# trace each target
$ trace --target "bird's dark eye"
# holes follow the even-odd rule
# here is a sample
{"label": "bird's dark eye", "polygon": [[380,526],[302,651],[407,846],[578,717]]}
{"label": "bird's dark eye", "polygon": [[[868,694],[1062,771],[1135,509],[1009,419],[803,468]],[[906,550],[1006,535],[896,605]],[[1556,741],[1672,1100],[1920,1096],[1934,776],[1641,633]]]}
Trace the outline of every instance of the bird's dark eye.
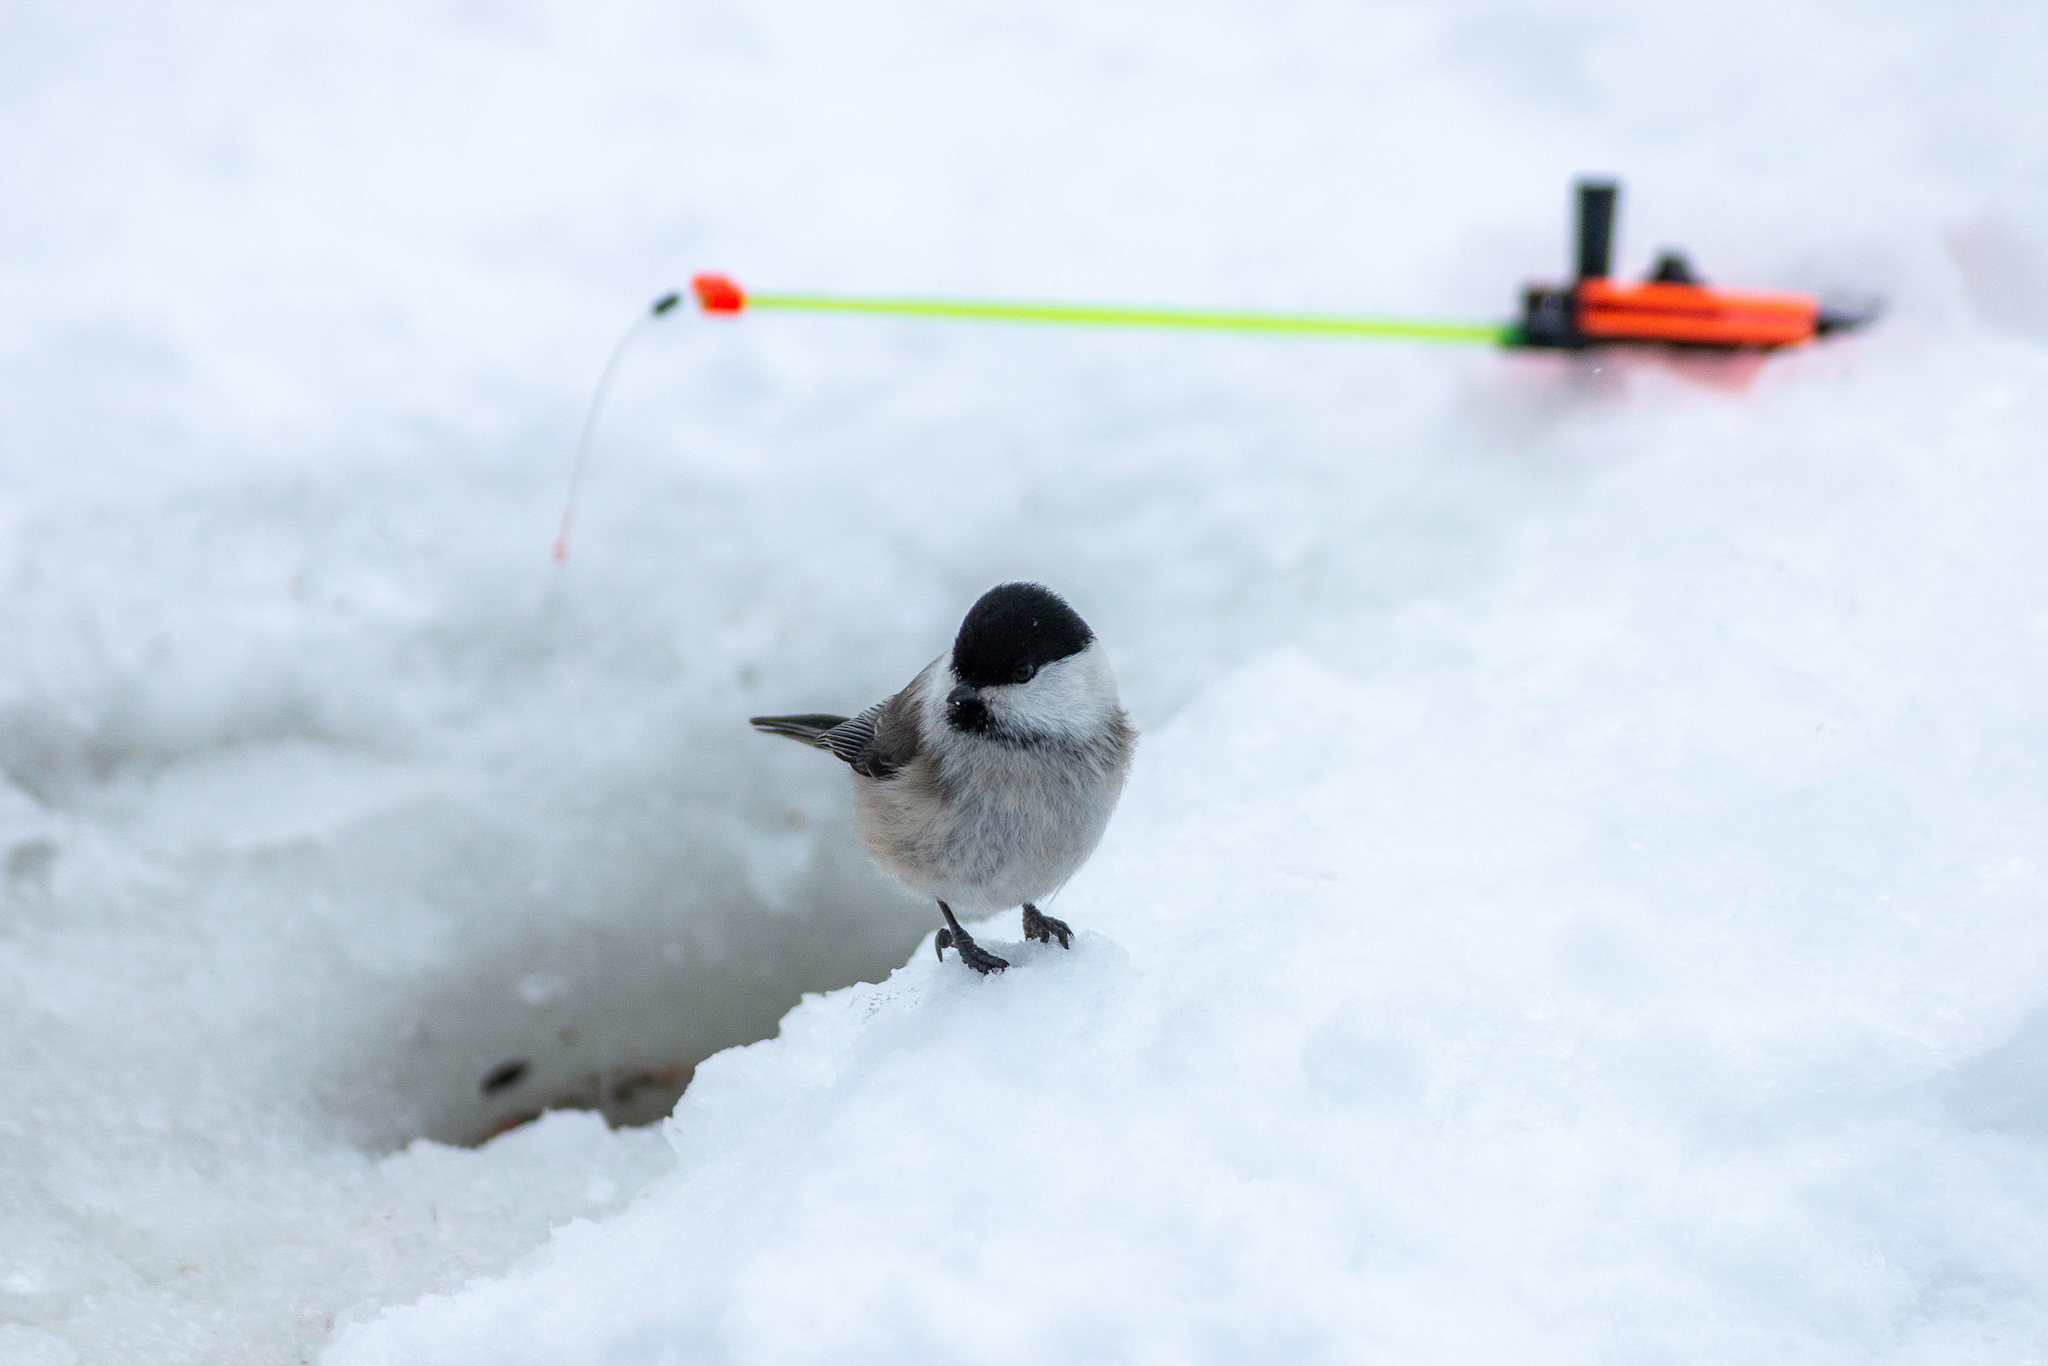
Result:
{"label": "bird's dark eye", "polygon": [[1015,671],[1014,680],[1018,685],[1030,681],[1037,671],[1037,666],[1029,662],[1019,663]]}

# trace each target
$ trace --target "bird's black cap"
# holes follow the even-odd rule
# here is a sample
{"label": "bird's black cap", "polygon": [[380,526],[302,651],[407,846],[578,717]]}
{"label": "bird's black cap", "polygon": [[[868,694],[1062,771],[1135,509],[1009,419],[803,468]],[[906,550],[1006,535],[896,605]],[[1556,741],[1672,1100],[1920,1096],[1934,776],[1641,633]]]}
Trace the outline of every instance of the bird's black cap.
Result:
{"label": "bird's black cap", "polygon": [[952,662],[956,677],[973,688],[1018,682],[1043,665],[1078,653],[1094,639],[1089,627],[1064,600],[1038,583],[1007,583],[990,590],[979,599],[964,619],[953,649]]}

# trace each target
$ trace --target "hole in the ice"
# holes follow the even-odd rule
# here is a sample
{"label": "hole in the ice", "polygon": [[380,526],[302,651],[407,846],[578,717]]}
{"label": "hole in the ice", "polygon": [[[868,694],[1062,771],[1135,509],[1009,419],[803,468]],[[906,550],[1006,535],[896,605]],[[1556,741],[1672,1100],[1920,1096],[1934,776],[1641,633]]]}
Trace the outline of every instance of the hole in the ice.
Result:
{"label": "hole in the ice", "polygon": [[[591,1110],[600,1113],[614,1126],[652,1123],[667,1115],[693,1078],[694,1066],[670,1065],[592,1072],[567,1089],[558,1088],[544,1095],[521,1097],[496,1113],[485,1131],[475,1137],[479,1143],[558,1110]],[[488,1083],[504,1068],[521,1068],[514,1077],[485,1093],[510,1100],[524,1075],[522,1062],[506,1064],[484,1080]]]}
{"label": "hole in the ice", "polygon": [[[263,741],[253,722],[230,743],[119,747],[43,724],[9,729],[0,716],[0,761],[119,832],[167,882],[209,913],[242,914],[243,936],[276,951],[287,970],[247,984],[242,1000],[276,1018],[272,1054],[319,1060],[292,1072],[321,1127],[369,1151],[393,1151],[416,1139],[475,1145],[552,1109],[593,1109],[618,1126],[655,1122],[669,1113],[705,1057],[770,1036],[801,995],[886,976],[929,929],[929,910],[876,875],[853,839],[836,776],[777,753],[744,726],[723,724],[636,765],[618,761],[609,785],[545,787],[530,781],[470,782],[461,766],[378,758],[354,748],[292,735]],[[67,865],[56,841],[21,837],[0,845],[0,894],[17,900],[46,891]]]}
{"label": "hole in the ice", "polygon": [[[340,1042],[345,1055],[318,1080],[324,1108],[352,1142],[386,1152],[418,1138],[475,1145],[555,1109],[595,1110],[616,1126],[652,1123],[669,1115],[703,1059],[724,1049],[768,1038],[802,995],[888,975],[930,929],[923,905],[880,879],[839,821],[811,831],[787,881],[765,890],[747,865],[751,827],[700,822],[603,849],[601,861],[579,852],[576,900],[522,863],[514,847],[471,848],[459,879],[423,871],[398,843],[353,848],[350,863],[399,868],[409,896],[451,880],[462,904],[445,939],[410,948],[387,933],[351,946],[384,981],[383,1006]],[[792,825],[778,818],[758,824],[778,836]]]}

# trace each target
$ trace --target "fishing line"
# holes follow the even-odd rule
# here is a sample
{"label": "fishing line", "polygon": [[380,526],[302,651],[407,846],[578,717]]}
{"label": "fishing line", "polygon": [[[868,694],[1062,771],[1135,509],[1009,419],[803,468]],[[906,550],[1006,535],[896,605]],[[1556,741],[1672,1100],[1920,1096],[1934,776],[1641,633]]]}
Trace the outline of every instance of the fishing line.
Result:
{"label": "fishing line", "polygon": [[608,390],[629,347],[647,327],[680,304],[682,295],[672,291],[658,299],[626,331],[615,346],[602,370],[591,400],[578,444],[553,556],[556,563],[565,563],[575,507],[598,417]]}

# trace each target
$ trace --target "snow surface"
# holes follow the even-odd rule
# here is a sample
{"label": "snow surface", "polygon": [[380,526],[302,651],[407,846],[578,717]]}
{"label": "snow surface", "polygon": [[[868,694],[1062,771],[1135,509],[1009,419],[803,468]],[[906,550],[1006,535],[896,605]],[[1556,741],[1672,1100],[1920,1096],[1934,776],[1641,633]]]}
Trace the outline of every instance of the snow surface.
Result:
{"label": "snow surface", "polygon": [[[2048,1351],[2047,811],[2048,493],[2048,26],[2037,6],[1151,5],[361,5],[338,11],[66,5],[0,18],[0,855],[0,1361],[1143,1359],[2022,1359]],[[847,833],[843,774],[743,728],[753,711],[862,706],[935,654],[979,590],[1013,576],[1067,591],[1109,645],[1146,742],[1106,846],[1057,906],[1083,936],[986,983],[930,958],[929,912],[870,873]],[[1879,330],[1756,366],[769,317],[654,328],[621,371],[566,570],[546,560],[582,403],[620,327],[694,268],[770,285],[1490,315],[1563,262],[1566,182],[1588,168],[1624,174],[1623,265],[1682,241],[1711,279],[1886,293]],[[698,1071],[661,1129],[562,1113],[461,1148],[553,1101],[656,1120]]]}

